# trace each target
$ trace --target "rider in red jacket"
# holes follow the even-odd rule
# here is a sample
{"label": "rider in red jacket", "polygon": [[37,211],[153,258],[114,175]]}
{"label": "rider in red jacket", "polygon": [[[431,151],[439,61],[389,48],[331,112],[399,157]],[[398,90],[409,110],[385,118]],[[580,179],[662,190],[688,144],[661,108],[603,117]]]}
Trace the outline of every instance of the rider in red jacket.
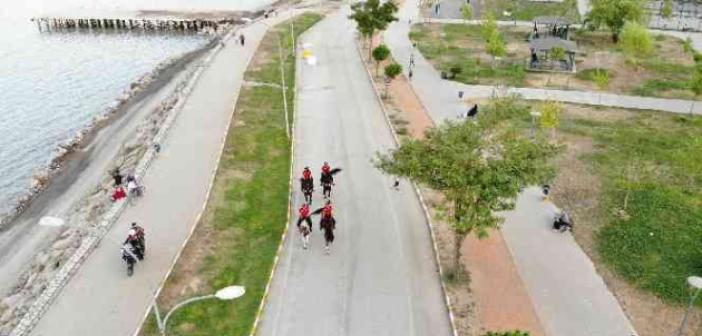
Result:
{"label": "rider in red jacket", "polygon": [[307,180],[311,179],[312,177],[312,173],[308,166],[303,169],[302,178],[302,179]]}
{"label": "rider in red jacket", "polygon": [[321,169],[322,173],[325,174],[329,174],[331,172],[331,168],[328,162],[325,161]]}
{"label": "rider in red jacket", "polygon": [[306,222],[308,226],[310,231],[312,230],[312,223],[310,217],[310,211],[309,204],[305,203],[299,208],[298,212],[299,216],[297,223],[297,227],[299,228],[302,221]]}

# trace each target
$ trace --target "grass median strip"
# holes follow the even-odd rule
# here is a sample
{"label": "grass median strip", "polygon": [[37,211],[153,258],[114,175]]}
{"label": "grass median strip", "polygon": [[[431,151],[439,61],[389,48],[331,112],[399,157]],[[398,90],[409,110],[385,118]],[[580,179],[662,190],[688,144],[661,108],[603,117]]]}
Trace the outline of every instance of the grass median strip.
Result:
{"label": "grass median strip", "polygon": [[[160,310],[166,311],[179,302],[193,296],[209,294],[220,288],[232,285],[246,286],[246,295],[232,301],[210,300],[192,304],[179,310],[169,319],[168,330],[170,335],[247,335],[250,331],[260,303],[287,218],[289,170],[291,157],[290,140],[286,136],[281,88],[269,86],[242,86],[210,198],[200,223],[168,280],[159,299]],[[245,75],[245,81],[280,84],[280,66],[278,54],[278,37],[283,48],[288,104],[291,111],[294,99],[295,58],[291,55],[290,22],[284,22],[270,30],[263,39]],[[322,18],[320,14],[308,13],[294,18],[295,35],[299,35]],[[149,317],[141,335],[159,335],[154,317]]]}

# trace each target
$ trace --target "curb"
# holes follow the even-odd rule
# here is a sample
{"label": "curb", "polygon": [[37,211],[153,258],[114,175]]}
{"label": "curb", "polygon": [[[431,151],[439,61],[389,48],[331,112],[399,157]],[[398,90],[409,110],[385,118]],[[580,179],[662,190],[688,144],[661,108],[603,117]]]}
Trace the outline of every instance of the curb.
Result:
{"label": "curb", "polygon": [[[456,326],[451,301],[446,291],[446,287],[443,279],[444,275],[439,257],[439,253],[437,245],[431,217],[421,192],[416,184],[412,182],[413,189],[421,205],[429,232],[431,237],[433,250],[438,271],[440,281],[445,303],[448,310],[451,327],[453,336],[458,336],[458,332]],[[388,112],[385,108],[384,104],[371,74],[366,66],[363,56],[363,53],[357,39],[356,40],[356,48],[363,64],[364,68],[381,108],[385,120],[392,134],[396,146],[400,145],[399,139],[397,136],[396,131],[389,118]]]}
{"label": "curb", "polygon": [[[293,46],[295,50],[295,92],[292,109],[293,117],[291,124],[291,128],[290,165],[289,192],[287,220],[276,254],[266,286],[249,336],[255,336],[262,319],[262,314],[266,305],[271,285],[278,268],[278,264],[287,236],[290,224],[293,199],[294,154],[295,145],[296,123],[298,107],[298,98],[299,88],[297,84],[299,80],[301,65],[301,59],[297,50],[297,46],[301,38],[307,31],[295,38],[295,45]],[[304,10],[297,15],[307,13],[309,10]]]}
{"label": "curb", "polygon": [[[80,267],[90,254],[100,243],[126,206],[126,202],[122,201],[113,205],[100,222],[96,229],[102,230],[101,236],[90,236],[85,238],[81,245],[67,261],[49,283],[46,288],[32,304],[28,311],[10,333],[11,336],[23,336],[31,332],[63,288]],[[202,65],[208,64],[216,52],[220,50],[221,46],[215,46],[211,52],[202,60],[185,84],[176,88],[182,87],[182,96],[173,108],[171,113],[165,120],[161,128],[152,141],[154,143],[162,143],[193,88],[203,70]],[[155,150],[150,146],[135,168],[136,173],[143,177],[156,156]]]}

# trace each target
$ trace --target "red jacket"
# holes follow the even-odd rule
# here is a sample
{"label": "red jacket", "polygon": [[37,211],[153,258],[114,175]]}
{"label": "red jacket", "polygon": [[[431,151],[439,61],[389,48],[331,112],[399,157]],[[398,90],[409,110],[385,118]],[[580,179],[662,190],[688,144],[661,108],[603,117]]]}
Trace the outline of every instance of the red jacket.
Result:
{"label": "red jacket", "polygon": [[328,165],[323,165],[321,171],[322,169],[322,172],[326,174],[330,173],[331,169],[332,168]]}
{"label": "red jacket", "polygon": [[325,205],[322,211],[322,213],[323,217],[327,218],[331,218],[332,217],[333,209],[331,205]]}
{"label": "red jacket", "polygon": [[311,178],[312,178],[312,174],[310,170],[306,169],[307,170],[303,170],[303,179],[307,180]]}
{"label": "red jacket", "polygon": [[309,217],[310,212],[309,208],[310,207],[306,204],[299,208],[299,215],[301,218],[305,218]]}

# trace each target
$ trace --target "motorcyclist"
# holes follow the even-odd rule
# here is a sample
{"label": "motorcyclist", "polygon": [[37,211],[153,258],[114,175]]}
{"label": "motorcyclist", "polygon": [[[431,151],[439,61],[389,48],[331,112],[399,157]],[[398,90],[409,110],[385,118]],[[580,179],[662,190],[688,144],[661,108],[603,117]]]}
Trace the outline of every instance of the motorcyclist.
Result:
{"label": "motorcyclist", "polygon": [[299,216],[297,223],[297,227],[299,228],[301,223],[304,221],[306,222],[309,228],[310,232],[312,231],[312,223],[310,217],[310,211],[309,204],[305,203],[299,208],[298,212]]}
{"label": "motorcyclist", "polygon": [[128,231],[128,235],[124,243],[131,244],[135,248],[136,252],[135,253],[139,260],[143,260],[145,255],[145,232],[143,228],[139,226],[136,222],[133,222],[130,229]]}
{"label": "motorcyclist", "polygon": [[120,250],[121,254],[121,258],[127,263],[127,272],[130,277],[133,273],[134,264],[138,262],[138,253],[136,248],[130,242],[125,242],[122,246]]}

